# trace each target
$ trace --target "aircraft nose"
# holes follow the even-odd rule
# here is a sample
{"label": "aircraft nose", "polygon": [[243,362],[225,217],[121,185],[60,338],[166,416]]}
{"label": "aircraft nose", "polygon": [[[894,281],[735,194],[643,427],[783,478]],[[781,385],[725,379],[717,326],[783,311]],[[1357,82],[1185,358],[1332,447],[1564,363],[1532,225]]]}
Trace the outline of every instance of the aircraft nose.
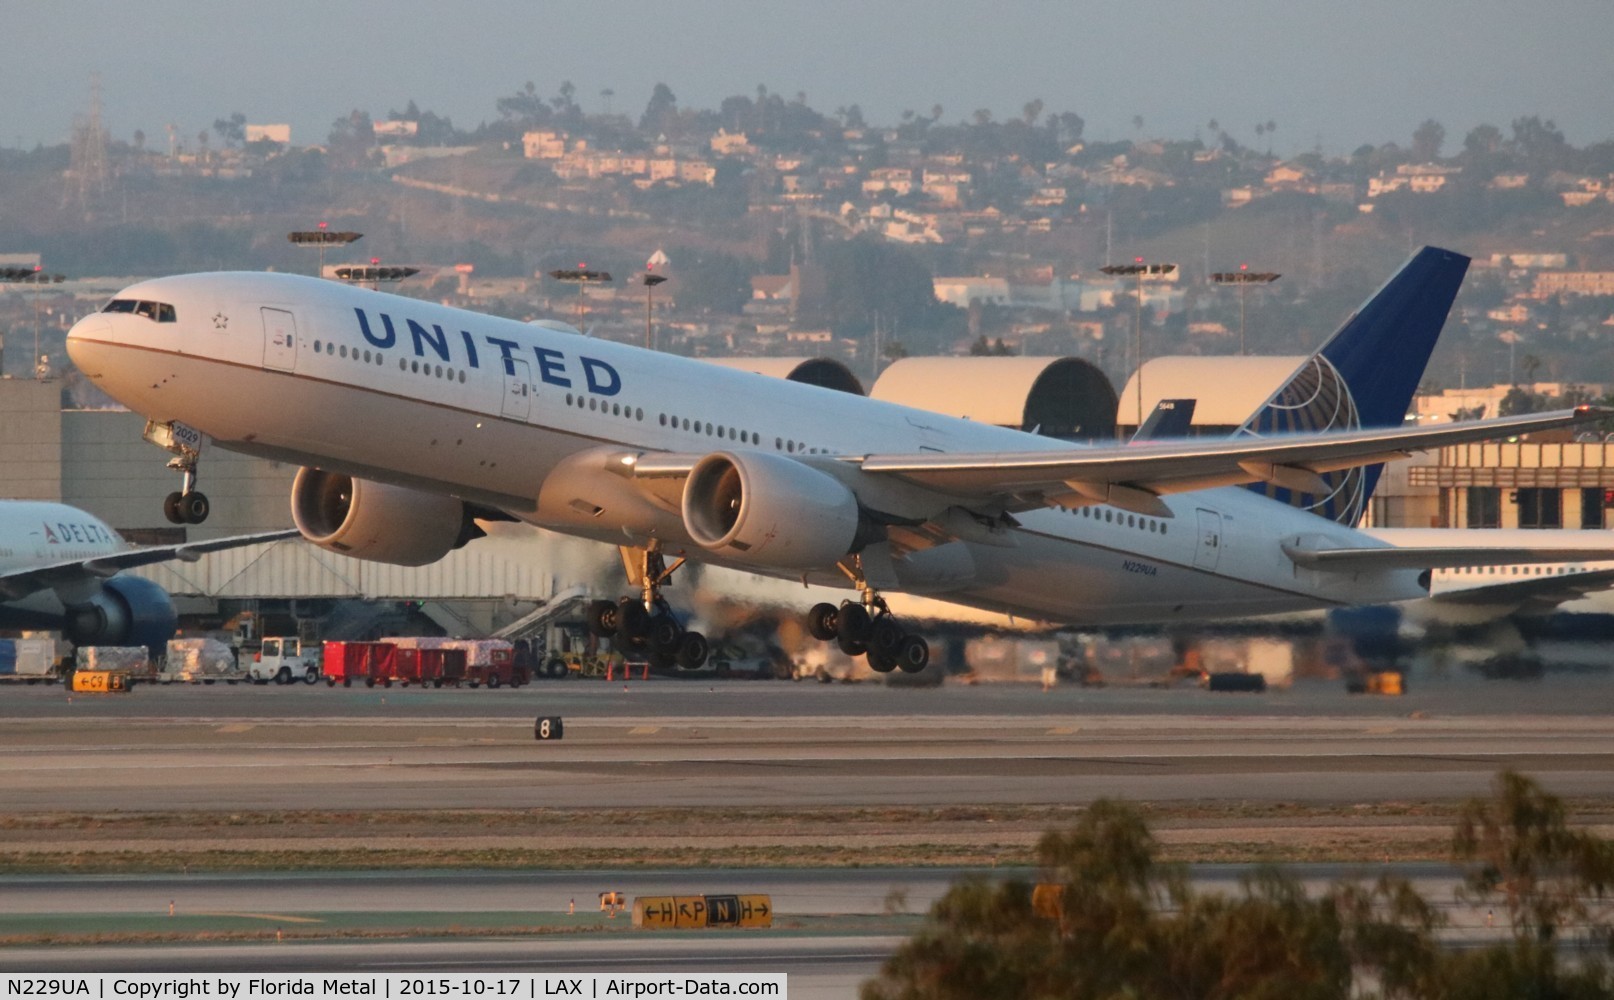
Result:
{"label": "aircraft nose", "polygon": [[104,353],[111,334],[111,323],[105,315],[97,313],[79,320],[69,331],[66,338],[67,353],[75,365],[86,375],[96,378],[103,374],[100,358]]}

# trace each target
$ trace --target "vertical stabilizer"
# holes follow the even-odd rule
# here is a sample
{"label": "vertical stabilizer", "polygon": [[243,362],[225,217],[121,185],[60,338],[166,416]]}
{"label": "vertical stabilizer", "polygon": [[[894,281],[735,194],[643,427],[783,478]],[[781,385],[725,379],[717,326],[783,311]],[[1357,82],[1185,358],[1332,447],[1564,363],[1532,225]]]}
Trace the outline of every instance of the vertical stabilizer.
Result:
{"label": "vertical stabilizer", "polygon": [[[1286,433],[1401,426],[1469,264],[1469,257],[1443,249],[1427,246],[1416,253],[1302,365],[1278,391],[1252,415],[1238,433],[1261,436]],[[1251,484],[1250,489],[1348,525],[1358,522],[1382,470],[1381,465],[1324,474],[1322,478],[1334,488],[1327,496],[1300,494],[1266,483]]]}

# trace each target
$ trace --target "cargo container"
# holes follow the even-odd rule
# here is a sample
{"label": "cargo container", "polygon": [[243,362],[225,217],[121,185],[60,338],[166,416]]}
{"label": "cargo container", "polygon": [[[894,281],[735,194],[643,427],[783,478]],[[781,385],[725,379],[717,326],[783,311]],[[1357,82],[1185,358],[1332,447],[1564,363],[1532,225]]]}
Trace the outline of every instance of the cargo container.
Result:
{"label": "cargo container", "polygon": [[247,673],[240,665],[236,650],[220,640],[203,637],[189,637],[170,640],[158,679],[164,683],[178,682],[211,684],[219,681],[234,684],[247,677]]}
{"label": "cargo container", "polygon": [[75,672],[110,672],[119,673],[135,680],[154,680],[155,673],[149,652],[145,646],[79,646],[75,652]]}
{"label": "cargo container", "polygon": [[446,684],[458,686],[466,676],[466,652],[462,649],[401,647],[394,650],[394,678],[406,686],[411,683],[439,688]]}
{"label": "cargo container", "polygon": [[372,687],[379,683],[390,688],[397,673],[395,665],[397,647],[387,642],[359,642],[327,641],[323,647],[322,672],[329,687],[341,682],[342,686],[351,686],[356,682]]}
{"label": "cargo container", "polygon": [[[513,643],[505,640],[491,639],[462,639],[443,637],[387,637],[379,641],[396,645],[400,651],[408,649],[431,650],[458,650],[464,653],[463,673],[456,682],[472,687],[484,685],[495,688],[502,686],[520,686],[529,680],[527,668],[516,666]],[[443,683],[450,683],[446,676]]]}
{"label": "cargo container", "polygon": [[57,640],[49,638],[21,638],[17,639],[0,639],[0,682],[36,684],[41,682],[53,683],[62,678],[63,666],[59,653]]}

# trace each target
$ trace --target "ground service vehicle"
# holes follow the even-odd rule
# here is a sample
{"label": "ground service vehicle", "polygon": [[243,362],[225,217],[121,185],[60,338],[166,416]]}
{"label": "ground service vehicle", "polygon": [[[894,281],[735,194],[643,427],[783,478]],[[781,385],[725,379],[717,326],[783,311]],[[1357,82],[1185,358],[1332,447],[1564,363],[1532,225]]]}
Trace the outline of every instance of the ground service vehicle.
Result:
{"label": "ground service vehicle", "polygon": [[320,677],[321,669],[319,657],[311,648],[305,651],[300,639],[296,637],[267,637],[262,640],[260,649],[254,656],[247,672],[253,681],[260,684],[272,681],[281,684],[288,684],[300,680],[309,684],[315,683]]}

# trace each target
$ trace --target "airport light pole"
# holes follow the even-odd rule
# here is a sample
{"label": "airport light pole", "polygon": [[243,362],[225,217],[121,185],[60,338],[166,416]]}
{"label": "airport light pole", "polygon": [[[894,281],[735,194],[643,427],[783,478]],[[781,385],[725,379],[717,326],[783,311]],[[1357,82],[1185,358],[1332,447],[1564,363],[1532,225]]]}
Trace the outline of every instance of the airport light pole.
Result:
{"label": "airport light pole", "polygon": [[647,295],[646,304],[646,314],[645,349],[653,349],[652,305],[653,291],[654,287],[666,281],[666,276],[647,272],[642,277],[642,282],[646,288]]}
{"label": "airport light pole", "polygon": [[1276,281],[1281,275],[1277,273],[1265,272],[1249,272],[1247,264],[1241,264],[1238,272],[1218,272],[1211,275],[1212,282],[1219,285],[1235,285],[1239,288],[1240,312],[1240,356],[1246,355],[1246,297],[1249,286],[1253,284],[1269,284]]}
{"label": "airport light pole", "polygon": [[327,222],[320,221],[315,230],[295,231],[288,234],[288,240],[294,245],[304,247],[315,247],[319,252],[319,269],[316,276],[324,277],[324,264],[326,248],[334,246],[347,246],[362,238],[363,234],[349,231],[330,231]]}
{"label": "airport light pole", "polygon": [[399,282],[420,272],[418,268],[407,266],[382,266],[379,258],[372,258],[369,266],[342,266],[336,268],[335,275],[338,280],[354,284],[370,283],[373,290],[378,290],[381,282]]}
{"label": "airport light pole", "polygon": [[1133,275],[1137,276],[1134,350],[1135,356],[1135,378],[1137,385],[1137,419],[1136,428],[1141,428],[1143,423],[1143,349],[1142,338],[1143,282],[1145,275],[1163,276],[1175,272],[1177,266],[1172,263],[1145,263],[1143,257],[1135,257],[1134,263],[1126,265],[1107,265],[1101,268],[1101,272],[1112,276]]}
{"label": "airport light pole", "polygon": [[[33,364],[35,377],[43,379],[48,373],[48,368],[40,351],[40,287],[49,284],[60,284],[65,281],[65,275],[45,273],[40,265],[32,268],[20,267],[8,267],[0,268],[0,282],[33,285],[34,337]],[[3,373],[3,347],[0,347],[0,373]]]}
{"label": "airport light pole", "polygon": [[611,281],[612,277],[608,271],[589,269],[586,263],[580,263],[575,269],[557,269],[548,272],[549,276],[558,281],[576,283],[579,288],[578,311],[579,324],[584,316],[586,287],[590,283]]}

